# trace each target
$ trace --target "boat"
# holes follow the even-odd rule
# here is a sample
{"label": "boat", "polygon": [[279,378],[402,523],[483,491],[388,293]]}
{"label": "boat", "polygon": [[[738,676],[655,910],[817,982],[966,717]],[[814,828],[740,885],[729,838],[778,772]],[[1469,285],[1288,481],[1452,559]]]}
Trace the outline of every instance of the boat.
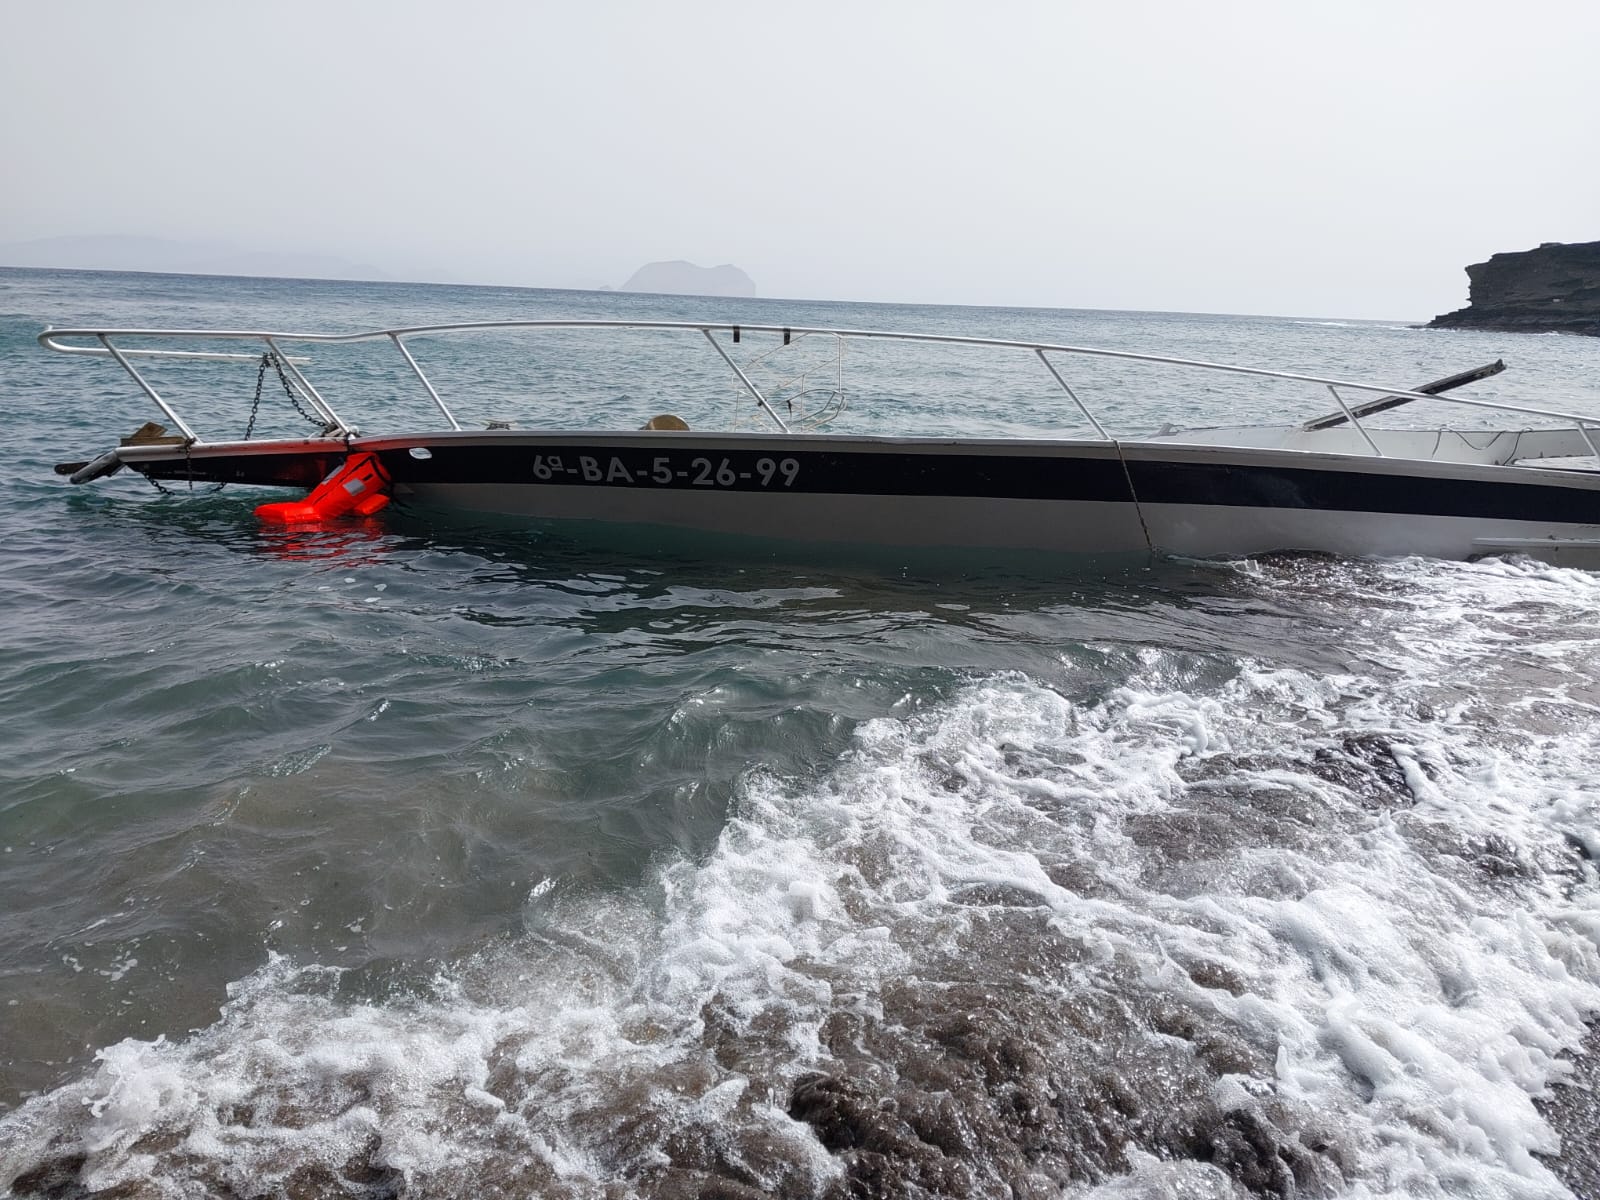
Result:
{"label": "boat", "polygon": [[[1464,559],[1511,552],[1578,566],[1600,565],[1600,418],[1453,393],[1502,369],[1498,362],[1415,388],[1095,347],[925,333],[700,322],[545,320],[409,326],[347,333],[158,329],[46,329],[37,340],[49,351],[114,360],[164,416],[96,457],[56,466],[76,485],[129,469],[160,485],[235,484],[308,489],[307,500],[262,506],[263,518],[299,522],[370,515],[389,500],[561,523],[580,531],[622,526],[821,545],[1082,555],[1157,554],[1204,558],[1250,556],[1277,551]],[[622,413],[623,428],[520,428],[503,419],[465,428],[414,352],[465,335],[564,335],[574,330],[594,336],[704,339],[761,427],[701,428],[675,413]],[[847,401],[844,386],[791,386],[786,393],[757,383],[751,359],[804,343],[839,349],[870,344],[1005,356],[1007,379],[1028,363],[1059,403],[1045,415],[1053,428],[1035,436],[835,431]],[[1256,381],[1331,399],[1335,407],[1290,423],[1154,429],[1115,435],[1069,380],[1072,366],[1096,362]],[[309,355],[360,343],[382,343],[432,416],[413,427],[370,433],[347,421],[311,379]],[[148,377],[152,363],[254,364],[257,385],[245,436],[216,440],[200,436]],[[284,437],[253,436],[266,382],[273,400],[293,406],[315,431]],[[1394,427],[1391,411],[1422,400],[1446,416],[1425,426]],[[1457,420],[1487,411],[1498,414],[1492,428]]]}

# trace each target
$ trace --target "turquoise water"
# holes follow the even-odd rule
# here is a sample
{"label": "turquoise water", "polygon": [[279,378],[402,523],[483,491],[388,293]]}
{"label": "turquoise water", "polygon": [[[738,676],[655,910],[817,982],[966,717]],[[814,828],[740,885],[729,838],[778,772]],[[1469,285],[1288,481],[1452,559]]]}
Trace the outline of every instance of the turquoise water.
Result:
{"label": "turquoise water", "polygon": [[[931,563],[700,559],[693,547],[596,548],[571,535],[395,510],[368,526],[297,535],[260,528],[245,489],[164,496],[128,473],[78,489],[51,474],[53,462],[90,457],[155,413],[111,364],[45,354],[32,340],[44,324],[333,330],[480,319],[618,317],[891,328],[1051,340],[1416,384],[1503,355],[1511,369],[1480,392],[1597,412],[1600,342],[1255,317],[912,307],[0,270],[0,392],[8,428],[0,522],[0,1180],[22,1195],[1055,1195],[1417,1194],[1568,1195],[1546,1164],[1559,1143],[1534,1104],[1600,1009],[1600,813],[1591,779],[1599,743],[1600,577],[1518,561],[1159,561],[1096,576],[1039,566],[975,577]],[[650,355],[585,338],[418,343],[425,364],[466,417],[630,428],[658,410],[747,422],[752,415],[707,347],[664,342]],[[1026,360],[980,375],[960,355],[833,357],[807,345],[806,380],[847,378],[842,430],[987,433],[1074,426],[1068,406]],[[1071,376],[1097,411],[1126,431],[1306,412],[1304,395],[1094,363]],[[429,419],[426,397],[374,354],[317,351],[311,371],[341,412],[372,432]],[[242,429],[255,371],[161,372],[203,433]],[[765,381],[797,378],[790,364],[761,362]]]}

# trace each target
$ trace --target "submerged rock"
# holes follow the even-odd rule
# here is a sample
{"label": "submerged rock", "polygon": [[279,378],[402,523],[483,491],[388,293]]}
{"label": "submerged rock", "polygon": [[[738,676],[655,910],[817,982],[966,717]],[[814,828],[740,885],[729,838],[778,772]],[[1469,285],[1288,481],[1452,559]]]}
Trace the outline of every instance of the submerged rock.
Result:
{"label": "submerged rock", "polygon": [[1600,241],[1585,243],[1545,243],[1533,250],[1493,254],[1488,261],[1467,266],[1470,283],[1468,307],[1435,317],[1427,327],[1532,332],[1562,332],[1600,336]]}

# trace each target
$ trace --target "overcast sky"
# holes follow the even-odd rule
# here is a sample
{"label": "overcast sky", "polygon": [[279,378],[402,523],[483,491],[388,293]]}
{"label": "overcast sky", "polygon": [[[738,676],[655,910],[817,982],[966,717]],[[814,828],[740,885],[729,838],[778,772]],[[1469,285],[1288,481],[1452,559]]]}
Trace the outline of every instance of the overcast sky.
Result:
{"label": "overcast sky", "polygon": [[1465,263],[1543,242],[1600,240],[1600,2],[1540,0],[1003,3],[658,2],[238,3],[150,0],[52,5],[0,0],[0,242],[89,233],[222,240],[245,249],[328,254],[381,267],[390,277],[537,286],[615,286],[647,260],[740,265],[765,296],[1398,318],[1428,317],[1466,302]]}

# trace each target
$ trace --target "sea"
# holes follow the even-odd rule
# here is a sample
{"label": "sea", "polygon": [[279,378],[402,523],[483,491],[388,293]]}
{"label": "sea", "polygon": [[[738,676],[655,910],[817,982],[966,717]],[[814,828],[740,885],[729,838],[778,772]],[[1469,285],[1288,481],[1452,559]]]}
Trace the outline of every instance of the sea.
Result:
{"label": "sea", "polygon": [[[454,322],[601,318],[892,329],[1066,343],[1412,385],[1502,357],[1509,368],[1474,394],[1600,415],[1600,340],[1285,317],[918,306],[6,269],[0,281],[0,1190],[13,1197],[709,1197],[1484,1197],[1599,1197],[1600,833],[1600,576],[1514,557],[1469,562],[1278,555],[1227,561],[961,563],[635,539],[408,508],[314,532],[263,527],[253,506],[290,493],[151,484],[129,472],[74,488],[52,466],[92,458],[159,412],[113,362],[40,349],[44,326],[345,332]],[[634,429],[655,413],[765,420],[701,336],[545,333],[417,338],[417,357],[461,422]],[[1030,355],[842,351],[828,338],[749,333],[727,346],[803,428],[982,434],[1077,427],[1079,411]],[[1309,415],[1333,406],[1325,391],[1067,357],[1062,374],[1115,431]],[[152,384],[204,436],[307,428],[244,345],[236,361],[141,360]],[[370,431],[441,426],[427,394],[380,343],[287,348],[340,415]]]}

